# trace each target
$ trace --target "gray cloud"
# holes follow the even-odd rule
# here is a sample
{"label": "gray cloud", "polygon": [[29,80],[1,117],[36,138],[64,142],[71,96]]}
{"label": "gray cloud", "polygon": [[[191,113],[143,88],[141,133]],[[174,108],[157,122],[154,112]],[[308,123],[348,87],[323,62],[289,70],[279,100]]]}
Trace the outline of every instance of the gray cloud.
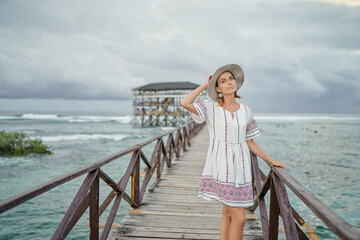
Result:
{"label": "gray cloud", "polygon": [[0,98],[53,98],[76,99],[127,99],[131,97],[131,88],[148,83],[166,81],[189,81],[200,83],[219,66],[228,63],[238,63],[245,69],[246,81],[239,93],[257,109],[264,112],[278,111],[309,112],[359,112],[360,40],[359,28],[360,22],[360,8],[314,1],[288,1],[284,0],[266,1],[164,1],[70,1],[0,1]]}

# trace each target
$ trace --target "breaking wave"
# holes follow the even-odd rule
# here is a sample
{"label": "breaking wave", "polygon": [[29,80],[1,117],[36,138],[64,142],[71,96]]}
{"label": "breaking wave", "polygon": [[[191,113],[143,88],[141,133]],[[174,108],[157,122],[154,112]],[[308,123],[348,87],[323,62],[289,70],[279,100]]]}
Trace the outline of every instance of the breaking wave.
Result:
{"label": "breaking wave", "polygon": [[105,122],[112,121],[124,124],[130,123],[131,122],[133,117],[129,115],[123,116],[85,116],[80,115],[76,116],[70,116],[54,114],[38,114],[28,113],[26,114],[16,115],[4,116],[0,116],[0,120],[48,120],[61,121],[78,123],[87,122]]}
{"label": "breaking wave", "polygon": [[45,136],[40,138],[45,142],[67,141],[71,141],[84,140],[82,141],[91,140],[100,140],[102,139],[119,141],[129,136],[127,135],[115,135],[97,134],[77,134],[73,135],[67,135],[49,136]]}
{"label": "breaking wave", "polygon": [[343,116],[345,115],[337,116],[323,116],[319,115],[315,116],[300,116],[290,115],[278,116],[280,115],[275,116],[255,115],[254,116],[255,119],[261,121],[272,121],[276,122],[289,121],[360,121],[360,117],[354,116]]}

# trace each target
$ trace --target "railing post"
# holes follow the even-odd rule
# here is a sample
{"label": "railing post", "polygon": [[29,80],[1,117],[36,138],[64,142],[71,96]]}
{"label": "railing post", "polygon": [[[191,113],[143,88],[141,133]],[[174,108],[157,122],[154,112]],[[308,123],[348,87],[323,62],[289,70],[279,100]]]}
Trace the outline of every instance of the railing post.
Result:
{"label": "railing post", "polygon": [[157,154],[156,160],[157,170],[157,178],[160,179],[161,177],[161,144],[160,144]]}
{"label": "railing post", "polygon": [[180,136],[178,144],[178,149],[179,153],[181,153],[181,149],[183,144],[183,136],[181,132],[181,129],[179,129],[179,138]]}
{"label": "railing post", "polygon": [[193,123],[188,123],[189,135],[190,138],[194,137],[193,136],[194,129],[193,125],[194,127]]}
{"label": "railing post", "polygon": [[[132,174],[132,198],[136,203],[140,205],[140,153],[139,156],[136,160],[135,167],[134,165],[134,170]],[[136,206],[131,206],[134,207]]]}
{"label": "railing post", "polygon": [[177,130],[174,142],[174,151],[177,158],[181,157],[180,156],[180,153],[179,142],[181,138],[180,133],[180,132],[181,131]]}
{"label": "railing post", "polygon": [[262,186],[261,180],[260,171],[257,158],[255,154],[251,152],[250,154],[252,165],[252,169],[254,181],[255,183],[256,193],[258,196],[258,203],[260,210],[262,229],[264,239],[267,239],[269,235],[268,230],[269,225],[268,221],[268,217],[267,213],[265,200],[264,197],[259,196]]}
{"label": "railing post", "polygon": [[187,127],[187,134],[188,142],[188,146],[191,146],[191,141],[190,141],[192,137],[190,131],[190,124],[188,124]]}
{"label": "railing post", "polygon": [[93,240],[98,240],[99,238],[99,171],[97,171],[97,175],[91,187],[90,192],[90,209],[89,213],[90,223],[90,239]]}
{"label": "railing post", "polygon": [[273,179],[271,177],[270,186],[270,203],[269,230],[269,240],[277,240],[278,238],[279,218],[280,210],[275,187]]}
{"label": "railing post", "polygon": [[183,151],[186,151],[186,143],[187,139],[186,135],[186,131],[185,127],[183,127],[182,132],[182,145]]}
{"label": "railing post", "polygon": [[276,194],[278,202],[278,205],[280,209],[280,213],[282,218],[285,231],[285,233],[286,239],[297,240],[299,239],[299,235],[296,226],[292,212],[291,206],[288,197],[285,185],[283,181],[278,177],[274,171],[272,171],[272,180],[274,184],[276,190]]}
{"label": "railing post", "polygon": [[166,147],[168,151],[168,159],[171,165],[172,161],[172,139],[173,141],[172,133],[170,133],[168,137],[168,138],[167,142]]}

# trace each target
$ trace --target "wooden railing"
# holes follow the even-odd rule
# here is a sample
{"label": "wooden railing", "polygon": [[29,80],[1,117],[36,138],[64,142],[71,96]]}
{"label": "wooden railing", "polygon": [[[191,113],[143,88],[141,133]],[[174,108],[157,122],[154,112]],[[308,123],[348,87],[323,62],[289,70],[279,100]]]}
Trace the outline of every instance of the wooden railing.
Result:
{"label": "wooden railing", "polygon": [[[190,140],[199,130],[205,124],[196,124],[193,120],[174,130],[154,137],[142,143],[107,157],[87,166],[64,175],[10,198],[0,202],[0,214],[67,182],[86,174],[86,177],[51,239],[64,239],[87,209],[90,208],[90,239],[99,239],[99,219],[111,202],[115,199],[100,237],[100,239],[106,239],[109,233],[121,201],[123,199],[135,208],[140,206],[149,182],[156,169],[156,179],[148,190],[152,191],[159,182],[165,162],[167,167],[171,167],[173,156],[180,157],[181,149],[186,150],[186,146],[190,145]],[[100,169],[101,167],[127,154],[131,154],[131,158],[126,171],[120,180],[116,182]],[[99,178],[104,181],[113,189],[101,205],[99,205]],[[156,141],[156,143],[149,161],[142,148]],[[145,170],[145,175],[140,185],[140,161],[144,162],[146,166]],[[128,184],[131,176],[131,194],[126,193],[125,190]],[[167,136],[166,145],[162,139]]]}
{"label": "wooden railing", "polygon": [[[252,167],[255,197],[255,204],[249,211],[254,211],[259,206],[263,235],[264,239],[278,239],[279,219],[280,215],[282,218],[286,239],[296,240],[299,239],[320,239],[315,232],[294,209],[290,203],[285,185],[313,212],[328,226],[330,230],[334,233],[341,239],[347,239],[351,240],[360,239],[360,232],[335,213],[326,205],[307,189],[303,186],[284,169],[279,167],[274,167],[269,164],[270,170],[266,176],[259,167],[256,155],[251,154]],[[265,196],[270,189],[270,204],[269,219],[267,213],[265,201]]]}

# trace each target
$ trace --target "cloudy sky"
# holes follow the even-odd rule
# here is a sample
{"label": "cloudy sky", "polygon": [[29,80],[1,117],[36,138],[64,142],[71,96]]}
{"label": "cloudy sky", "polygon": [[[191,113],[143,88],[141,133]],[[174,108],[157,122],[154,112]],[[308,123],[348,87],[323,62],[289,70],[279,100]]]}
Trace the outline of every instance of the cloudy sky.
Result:
{"label": "cloudy sky", "polygon": [[21,106],[34,104],[40,106],[50,104],[72,107],[72,101],[81,104],[99,102],[115,104],[120,101],[130,103],[132,88],[154,82],[179,81],[189,81],[200,84],[217,68],[228,63],[238,63],[245,71],[245,82],[239,93],[247,104],[256,112],[333,113],[360,113],[360,0],[291,0],[253,1],[179,0],[128,1],[109,0],[105,1],[92,1],[75,0],[69,1],[1,0],[0,5],[0,110],[16,110]]}

